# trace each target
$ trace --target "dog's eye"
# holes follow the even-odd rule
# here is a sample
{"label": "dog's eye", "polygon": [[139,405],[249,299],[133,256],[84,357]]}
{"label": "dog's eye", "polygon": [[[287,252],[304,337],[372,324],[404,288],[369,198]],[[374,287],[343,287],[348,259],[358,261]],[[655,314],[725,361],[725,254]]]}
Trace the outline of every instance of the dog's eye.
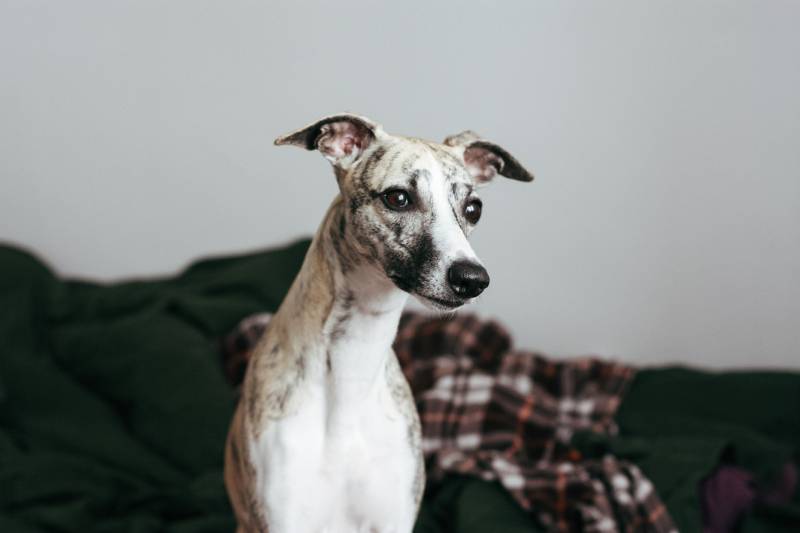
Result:
{"label": "dog's eye", "polygon": [[401,189],[394,189],[383,193],[382,198],[385,205],[390,209],[397,211],[402,211],[407,209],[411,206],[411,201],[409,193]]}
{"label": "dog's eye", "polygon": [[476,224],[479,220],[481,216],[482,210],[482,202],[478,199],[471,199],[465,206],[464,211],[464,215],[468,222],[472,224]]}

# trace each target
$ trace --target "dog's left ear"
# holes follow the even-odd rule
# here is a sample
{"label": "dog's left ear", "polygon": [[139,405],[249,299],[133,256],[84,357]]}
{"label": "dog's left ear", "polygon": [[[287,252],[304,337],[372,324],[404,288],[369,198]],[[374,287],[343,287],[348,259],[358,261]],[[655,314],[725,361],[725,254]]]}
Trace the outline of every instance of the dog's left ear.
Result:
{"label": "dog's left ear", "polygon": [[497,174],[512,179],[527,182],[534,180],[532,173],[525,169],[520,162],[500,146],[482,139],[474,132],[468,130],[461,133],[447,137],[444,141],[445,145],[458,148],[463,148],[463,158],[466,168],[479,184],[487,183]]}
{"label": "dog's left ear", "polygon": [[344,113],[323,118],[296,131],[280,137],[274,141],[274,145],[290,145],[301,146],[308,150],[316,149],[335,166],[341,168],[349,168],[377,137],[384,134],[380,125],[364,117],[348,113]]}

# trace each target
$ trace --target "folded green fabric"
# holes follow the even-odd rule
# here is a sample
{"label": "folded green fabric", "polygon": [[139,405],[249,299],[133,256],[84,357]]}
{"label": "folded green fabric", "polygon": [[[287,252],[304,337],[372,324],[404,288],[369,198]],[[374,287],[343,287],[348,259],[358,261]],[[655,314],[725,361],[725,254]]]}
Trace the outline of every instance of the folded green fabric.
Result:
{"label": "folded green fabric", "polygon": [[[609,453],[635,462],[654,484],[680,531],[686,533],[703,531],[699,484],[721,464],[734,464],[751,472],[758,486],[771,486],[785,462],[796,459],[800,445],[800,374],[789,372],[709,372],[680,367],[667,367],[640,370],[626,395],[616,416],[620,431],[618,436],[610,438],[587,434],[576,437],[576,442],[588,456]],[[779,508],[759,505],[743,519],[744,531],[780,531],[780,526],[795,531],[800,530],[800,501],[796,493],[794,503]]]}
{"label": "folded green fabric", "polygon": [[536,533],[545,530],[535,522],[534,518],[523,510],[499,482],[489,482],[473,477],[450,474],[438,485],[427,490],[413,533],[485,533],[489,532],[508,533]]}
{"label": "folded green fabric", "polygon": [[17,249],[0,247],[0,498],[0,531],[232,531],[234,523],[222,482],[223,446],[235,399],[220,370],[218,339],[247,314],[277,308],[301,264],[308,242],[303,241],[279,250],[199,262],[178,276],[149,281],[108,284],[60,281],[37,259]]}

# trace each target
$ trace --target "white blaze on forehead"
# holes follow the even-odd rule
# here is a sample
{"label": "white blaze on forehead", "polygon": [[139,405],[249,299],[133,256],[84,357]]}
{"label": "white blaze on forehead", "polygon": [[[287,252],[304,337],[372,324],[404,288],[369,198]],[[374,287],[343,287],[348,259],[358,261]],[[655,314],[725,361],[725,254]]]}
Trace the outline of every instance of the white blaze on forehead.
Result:
{"label": "white blaze on forehead", "polygon": [[430,229],[434,247],[439,251],[443,267],[446,268],[456,260],[469,260],[480,264],[475,254],[455,216],[460,212],[462,206],[458,204],[451,204],[452,196],[452,183],[446,179],[443,167],[440,161],[430,154],[426,154],[431,163],[425,167],[430,171],[429,189],[428,194],[434,215],[432,225]]}

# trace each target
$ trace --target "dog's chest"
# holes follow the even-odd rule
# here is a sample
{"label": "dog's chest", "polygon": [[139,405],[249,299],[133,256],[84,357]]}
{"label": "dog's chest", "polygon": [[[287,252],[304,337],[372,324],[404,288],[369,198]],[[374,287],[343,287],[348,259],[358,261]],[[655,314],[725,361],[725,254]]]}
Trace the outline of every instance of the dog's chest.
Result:
{"label": "dog's chest", "polygon": [[310,523],[333,524],[329,531],[356,531],[374,524],[385,524],[395,516],[398,524],[413,512],[414,502],[413,487],[418,457],[412,438],[409,421],[385,382],[382,378],[369,393],[361,399],[340,403],[333,401],[325,387],[317,385],[307,385],[296,411],[283,419],[274,421],[256,441],[255,468],[264,473],[261,493],[267,508],[289,504],[302,509]]}

